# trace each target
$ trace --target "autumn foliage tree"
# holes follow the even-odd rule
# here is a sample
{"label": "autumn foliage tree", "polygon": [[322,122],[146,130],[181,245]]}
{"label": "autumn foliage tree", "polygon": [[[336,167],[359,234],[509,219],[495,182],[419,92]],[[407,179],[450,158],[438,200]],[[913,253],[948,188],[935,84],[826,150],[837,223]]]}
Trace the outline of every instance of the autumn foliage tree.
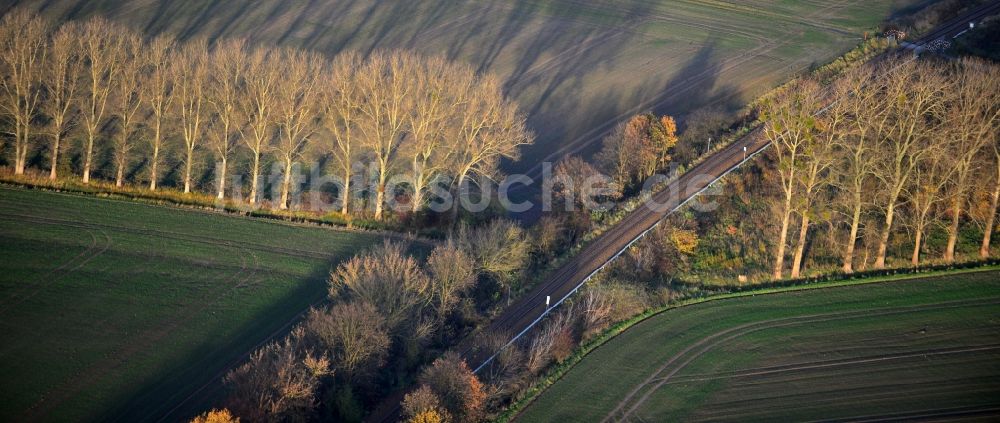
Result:
{"label": "autumn foliage tree", "polygon": [[298,328],[282,341],[269,344],[253,353],[249,361],[229,372],[225,377],[225,381],[230,390],[228,408],[237,415],[250,421],[261,422],[300,421],[309,419],[313,414],[318,403],[316,396],[321,379],[328,376],[331,372],[329,359],[323,354],[318,354],[306,346],[307,339],[304,329]]}
{"label": "autumn foliage tree", "polygon": [[676,121],[668,115],[657,118],[654,114],[641,114],[633,117],[629,120],[618,125],[602,142],[602,149],[598,154],[598,160],[603,170],[610,175],[619,186],[625,187],[637,181],[641,181],[666,168],[671,159],[671,151],[678,141]]}
{"label": "autumn foliage tree", "polygon": [[458,421],[467,422],[474,422],[481,421],[484,417],[484,408],[486,397],[483,385],[463,360],[454,353],[447,353],[442,357],[436,360],[420,374],[419,381],[421,386],[425,387],[439,399],[441,408],[445,410]]}

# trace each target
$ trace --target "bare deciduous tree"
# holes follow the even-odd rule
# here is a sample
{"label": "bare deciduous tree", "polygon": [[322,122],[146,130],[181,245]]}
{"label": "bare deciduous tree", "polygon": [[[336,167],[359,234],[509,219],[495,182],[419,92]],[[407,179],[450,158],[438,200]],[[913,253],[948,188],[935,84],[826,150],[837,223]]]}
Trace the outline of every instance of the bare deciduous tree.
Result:
{"label": "bare deciduous tree", "polygon": [[82,24],[82,30],[79,36],[79,47],[86,60],[85,81],[85,97],[82,103],[82,119],[86,135],[86,144],[84,156],[83,183],[89,183],[92,169],[94,148],[102,126],[106,120],[109,97],[118,77],[123,41],[121,34],[125,31],[102,18],[94,18]]}
{"label": "bare deciduous tree", "polygon": [[275,92],[276,118],[278,130],[272,149],[283,166],[283,175],[280,198],[278,202],[279,209],[288,209],[289,193],[293,176],[292,171],[294,161],[300,157],[319,125],[318,113],[320,92],[316,87],[321,74],[325,71],[322,60],[318,55],[295,49],[281,49],[279,55],[280,71],[281,77],[277,81]]}
{"label": "bare deciduous tree", "polygon": [[359,109],[364,118],[360,128],[363,135],[362,142],[366,149],[370,151],[374,160],[375,206],[374,214],[376,219],[382,219],[384,210],[386,183],[392,170],[397,166],[399,151],[406,133],[407,115],[412,87],[408,78],[408,66],[413,60],[404,58],[402,53],[392,55],[381,53],[373,55],[360,69],[355,80],[364,97]]}
{"label": "bare deciduous tree", "polygon": [[834,110],[830,110],[816,119],[816,135],[809,137],[802,147],[801,170],[798,177],[798,181],[800,193],[797,198],[796,207],[801,218],[798,238],[793,258],[791,273],[791,278],[798,278],[801,272],[810,224],[813,216],[821,211],[815,210],[817,197],[830,182],[828,171],[834,164],[834,148],[844,136],[847,124],[845,115]]}
{"label": "bare deciduous tree", "polygon": [[14,126],[15,164],[15,174],[24,174],[28,152],[31,148],[31,133],[33,122],[39,110],[42,92],[42,84],[47,46],[47,23],[26,9],[14,9],[3,16],[0,26],[0,88],[3,96],[0,107],[10,118]]}
{"label": "bare deciduous tree", "polygon": [[48,84],[47,98],[42,104],[43,110],[50,119],[50,133],[52,137],[52,144],[50,150],[50,166],[49,179],[54,181],[57,177],[59,156],[62,148],[62,141],[72,127],[77,99],[79,82],[82,71],[82,59],[77,48],[77,39],[80,29],[76,23],[66,23],[59,28],[52,37],[45,72],[45,77]]}
{"label": "bare deciduous tree", "polygon": [[[492,76],[480,76],[462,85],[466,98],[459,121],[460,125],[456,138],[456,162],[454,171],[456,192],[467,189],[467,183],[470,177],[476,175],[486,178],[498,178],[499,163],[502,158],[517,159],[520,153],[519,147],[533,143],[533,134],[527,129],[524,116],[519,113],[515,104],[505,98],[502,92],[500,82]],[[453,210],[453,225],[457,220],[457,216],[460,196],[456,195]]]}
{"label": "bare deciduous tree", "polygon": [[474,259],[478,270],[491,276],[504,285],[509,285],[519,271],[523,269],[527,261],[531,246],[527,240],[524,230],[515,222],[504,219],[497,219],[482,227],[475,229],[471,229],[465,226],[460,228],[457,238],[459,247]]}
{"label": "bare deciduous tree", "polygon": [[305,330],[299,327],[282,341],[269,344],[251,354],[249,361],[229,372],[225,377],[225,382],[232,390],[228,406],[238,415],[250,421],[259,422],[305,421],[312,415],[317,404],[316,394],[322,378],[330,374],[330,361],[325,355],[317,354],[305,346]]}
{"label": "bare deciduous tree", "polygon": [[187,43],[174,57],[174,65],[172,66],[173,84],[175,99],[174,103],[185,148],[184,168],[184,193],[191,193],[192,171],[195,159],[194,150],[199,147],[202,140],[208,107],[205,106],[208,82],[207,61],[207,46],[204,40],[198,40]]}
{"label": "bare deciduous tree", "polygon": [[955,171],[955,159],[949,157],[948,150],[940,146],[930,145],[922,156],[920,161],[913,170],[907,189],[907,195],[910,208],[911,228],[914,233],[914,244],[911,256],[911,264],[915,266],[919,265],[921,252],[928,227],[934,219],[934,210],[943,199],[945,185],[949,183],[952,175]]}
{"label": "bare deciduous tree", "polygon": [[852,273],[854,269],[855,253],[861,227],[863,209],[869,200],[869,194],[866,189],[871,181],[876,163],[873,149],[877,140],[882,139],[884,132],[888,130],[889,115],[888,108],[881,106],[880,84],[871,67],[863,66],[850,71],[842,78],[834,83],[832,90],[836,102],[828,113],[846,115],[851,123],[849,128],[843,128],[845,136],[838,138],[835,147],[839,160],[838,165],[833,168],[837,173],[834,184],[844,193],[850,221],[848,238],[844,249],[842,270],[846,273]]}
{"label": "bare deciduous tree", "polygon": [[773,98],[766,99],[761,106],[761,116],[765,121],[763,132],[772,146],[770,151],[776,163],[782,190],[781,225],[775,259],[773,275],[775,279],[781,279],[784,271],[785,250],[787,245],[787,236],[800,174],[805,146],[812,141],[815,136],[816,119],[813,115],[817,110],[819,85],[812,81],[802,81],[784,89]]}
{"label": "bare deciduous tree", "polygon": [[321,86],[324,96],[321,102],[323,114],[322,124],[329,134],[331,142],[329,148],[333,164],[343,179],[340,189],[341,214],[349,215],[352,189],[353,166],[360,153],[361,148],[356,131],[360,117],[360,93],[353,80],[360,64],[360,59],[355,53],[345,53],[334,60]]}
{"label": "bare deciduous tree", "polygon": [[115,139],[114,146],[114,158],[116,170],[115,182],[117,187],[122,187],[124,180],[124,173],[129,161],[131,148],[135,145],[131,142],[135,131],[139,111],[142,104],[141,89],[141,80],[144,64],[143,56],[145,47],[143,40],[139,35],[129,32],[121,33],[121,49],[119,71],[113,85],[112,93],[115,98],[114,113],[118,120],[118,135]]}
{"label": "bare deciduous tree", "polygon": [[385,316],[387,328],[393,336],[398,336],[405,323],[419,323],[412,319],[414,307],[425,301],[425,296],[429,294],[429,284],[428,277],[413,258],[406,255],[402,245],[387,243],[373,252],[362,256],[358,256],[339,266],[330,276],[330,298],[339,298],[343,295],[352,300],[370,304]]}
{"label": "bare deciduous tree", "polygon": [[217,199],[223,199],[225,195],[226,181],[229,159],[237,145],[241,130],[245,123],[244,116],[239,109],[239,101],[243,91],[247,60],[245,40],[239,39],[222,41],[213,46],[210,58],[210,79],[208,100],[212,110],[214,118],[210,141],[218,162],[216,170],[217,186]]}
{"label": "bare deciduous tree", "polygon": [[257,48],[248,55],[248,63],[245,81],[246,89],[241,106],[248,129],[242,134],[241,138],[252,154],[251,175],[251,187],[249,204],[256,205],[259,194],[260,164],[262,156],[269,142],[274,135],[274,97],[277,83],[280,76],[277,68],[272,61],[274,54],[265,49]]}
{"label": "bare deciduous tree", "polygon": [[454,88],[461,87],[461,81],[474,73],[470,68],[449,64],[444,58],[436,57],[414,64],[415,70],[413,77],[415,88],[412,110],[408,115],[411,145],[409,149],[411,158],[412,184],[412,210],[417,213],[425,204],[424,192],[444,172],[451,163],[455,150],[449,147],[447,143],[454,130],[455,117],[464,100]]}
{"label": "bare deciduous tree", "polygon": [[351,302],[338,304],[325,311],[312,309],[306,322],[307,331],[318,339],[326,351],[330,352],[334,366],[341,370],[348,380],[357,377],[360,370],[367,364],[377,364],[383,360],[390,346],[390,338],[386,332],[384,318],[368,303]]}
{"label": "bare deciduous tree", "polygon": [[983,150],[997,139],[998,123],[1000,119],[1000,89],[996,88],[1000,80],[1000,67],[980,59],[969,58],[961,61],[953,67],[955,82],[949,85],[948,95],[950,103],[945,117],[949,144],[950,155],[953,159],[954,170],[948,189],[950,204],[950,223],[948,227],[948,240],[943,259],[948,262],[954,261],[960,222],[972,182],[972,176],[977,170]]}
{"label": "bare deciduous tree", "polygon": [[443,320],[458,299],[458,294],[468,289],[475,283],[477,275],[476,264],[473,259],[450,240],[447,243],[440,245],[433,250],[427,260],[427,268],[430,274],[431,306],[435,308],[439,319]]}
{"label": "bare deciduous tree", "polygon": [[889,108],[891,115],[890,131],[881,139],[875,150],[879,165],[875,169],[875,175],[885,188],[879,205],[884,217],[879,239],[874,267],[882,269],[885,265],[886,253],[896,213],[902,195],[914,170],[927,150],[925,146],[930,142],[934,124],[931,115],[941,111],[941,92],[946,84],[940,72],[930,64],[918,61],[909,61],[897,65],[889,64],[894,67],[882,77],[886,84],[882,107]]}
{"label": "bare deciduous tree", "polygon": [[989,164],[992,168],[992,174],[994,187],[990,199],[990,204],[987,213],[986,221],[984,229],[984,233],[980,248],[980,257],[984,259],[990,257],[990,251],[991,239],[1000,202],[1000,138],[995,138],[991,147],[992,151],[992,157]]}
{"label": "bare deciduous tree", "polygon": [[150,124],[152,133],[149,139],[151,150],[149,169],[149,190],[156,191],[159,177],[159,166],[161,150],[164,138],[164,131],[169,112],[173,105],[174,93],[172,85],[171,66],[173,59],[174,40],[168,36],[161,35],[152,39],[146,46],[145,62],[148,68],[141,86],[141,93],[150,110]]}

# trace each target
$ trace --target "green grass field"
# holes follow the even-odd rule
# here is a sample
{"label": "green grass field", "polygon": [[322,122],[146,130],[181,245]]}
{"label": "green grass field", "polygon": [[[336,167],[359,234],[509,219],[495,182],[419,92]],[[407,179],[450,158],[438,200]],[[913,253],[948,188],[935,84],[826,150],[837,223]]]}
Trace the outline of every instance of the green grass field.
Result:
{"label": "green grass field", "polygon": [[0,187],[0,421],[142,421],[160,418],[182,403],[169,420],[176,420],[202,408],[216,395],[223,372],[261,341],[286,329],[302,310],[325,297],[327,272],[338,261],[380,241],[379,235],[306,227],[131,202]]}
{"label": "green grass field", "polygon": [[489,0],[467,1],[439,0],[389,2],[337,0],[323,2],[272,0],[255,1],[151,0],[28,0],[19,3],[41,8],[46,15],[60,20],[101,14],[148,32],[171,32],[186,37],[248,37],[258,43],[295,45],[330,53],[351,49],[365,53],[379,49],[411,49],[468,63],[478,70],[493,72],[505,80],[508,92],[519,101],[539,139],[520,163],[507,168],[516,172],[533,168],[544,157],[555,158],[574,151],[591,151],[607,129],[631,114],[648,110],[680,116],[701,105],[716,104],[736,108],[800,71],[832,59],[859,43],[865,32],[891,14],[921,1],[917,0],[731,0]]}
{"label": "green grass field", "polygon": [[592,352],[523,411],[517,421],[757,421],[856,420],[926,416],[995,418],[1000,409],[1000,270],[958,275],[740,297],[672,309],[644,321]]}

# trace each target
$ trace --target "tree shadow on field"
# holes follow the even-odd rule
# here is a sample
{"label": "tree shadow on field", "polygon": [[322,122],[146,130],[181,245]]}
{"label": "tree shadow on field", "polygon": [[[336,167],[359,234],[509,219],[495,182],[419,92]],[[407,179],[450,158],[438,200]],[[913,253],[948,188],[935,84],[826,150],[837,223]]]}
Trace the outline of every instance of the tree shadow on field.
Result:
{"label": "tree shadow on field", "polygon": [[[573,101],[580,115],[592,119],[591,125],[584,130],[576,130],[575,135],[563,138],[562,149],[544,156],[545,151],[540,148],[536,154],[544,155],[543,161],[556,161],[569,154],[590,157],[600,149],[600,142],[615,126],[636,114],[650,112],[660,115],[670,115],[682,121],[684,116],[691,111],[710,104],[721,104],[728,109],[739,107],[738,91],[735,86],[719,80],[725,70],[718,53],[717,40],[710,38],[699,45],[683,66],[666,80],[660,75],[646,75],[643,82],[632,87],[608,87],[599,94],[591,97],[597,101],[585,101],[576,94],[578,86],[538,103],[529,120],[542,119],[560,112],[558,109],[545,108],[545,104],[560,104]],[[508,164],[508,167],[536,165],[528,170],[529,175],[536,177],[541,168],[536,164],[530,163]],[[572,133],[575,128],[563,128],[552,132]],[[557,141],[542,140],[541,143],[553,143]]]}
{"label": "tree shadow on field", "polygon": [[[30,3],[62,19],[102,14],[152,33],[171,32],[183,39],[203,37],[213,41],[223,37],[244,37],[255,43],[308,47],[332,55],[351,49],[367,55],[375,51],[406,48],[467,63],[479,71],[496,73],[503,81],[506,93],[519,102],[539,140],[525,151],[524,157],[561,157],[563,148],[581,152],[592,152],[602,136],[628,115],[646,110],[676,114],[688,109],[682,106],[711,94],[707,101],[715,101],[719,88],[712,89],[721,70],[713,40],[708,40],[669,81],[655,73],[622,76],[623,66],[637,66],[636,54],[645,41],[642,26],[655,23],[656,3],[642,0],[620,0],[611,5],[568,0],[518,2],[514,0],[487,0],[472,2],[433,0],[415,2],[360,0],[308,0],[290,5],[277,0],[248,1],[142,0],[132,3],[115,0],[39,0]],[[534,159],[515,164],[505,163],[506,171],[522,171],[537,164]]]}
{"label": "tree shadow on field", "polygon": [[[327,296],[327,283],[331,270],[350,257],[353,247],[345,245],[336,252],[331,252],[332,259],[316,266],[308,276],[296,278],[260,268],[255,279],[247,284],[251,286],[257,283],[295,283],[296,287],[258,312],[241,327],[233,328],[226,333],[209,334],[203,337],[207,342],[194,348],[187,354],[169,363],[145,385],[132,390],[134,394],[117,402],[120,406],[101,416],[101,421],[132,422],[161,421],[187,421],[195,415],[216,406],[225,398],[226,392],[222,379],[229,370],[246,362],[251,352],[269,342],[280,340],[303,318],[310,307],[325,303]],[[423,246],[411,246],[409,251],[419,257],[427,254]],[[204,314],[231,312],[223,308],[203,310]],[[253,295],[246,292],[234,292],[227,289],[222,295]],[[251,290],[252,286],[239,289]]]}

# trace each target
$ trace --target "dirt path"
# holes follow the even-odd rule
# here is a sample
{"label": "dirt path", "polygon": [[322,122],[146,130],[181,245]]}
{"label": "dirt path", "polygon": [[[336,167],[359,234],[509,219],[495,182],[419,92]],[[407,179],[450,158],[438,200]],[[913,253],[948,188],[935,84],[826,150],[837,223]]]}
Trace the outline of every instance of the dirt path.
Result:
{"label": "dirt path", "polygon": [[[745,335],[763,330],[809,323],[815,323],[864,317],[884,316],[942,309],[980,305],[1000,304],[1000,298],[953,301],[916,306],[896,307],[794,316],[747,323],[724,330],[705,337],[669,358],[641,383],[633,388],[601,422],[623,421],[629,418],[650,396],[693,361],[720,345]],[[644,394],[633,402],[634,398],[645,389]]]}

